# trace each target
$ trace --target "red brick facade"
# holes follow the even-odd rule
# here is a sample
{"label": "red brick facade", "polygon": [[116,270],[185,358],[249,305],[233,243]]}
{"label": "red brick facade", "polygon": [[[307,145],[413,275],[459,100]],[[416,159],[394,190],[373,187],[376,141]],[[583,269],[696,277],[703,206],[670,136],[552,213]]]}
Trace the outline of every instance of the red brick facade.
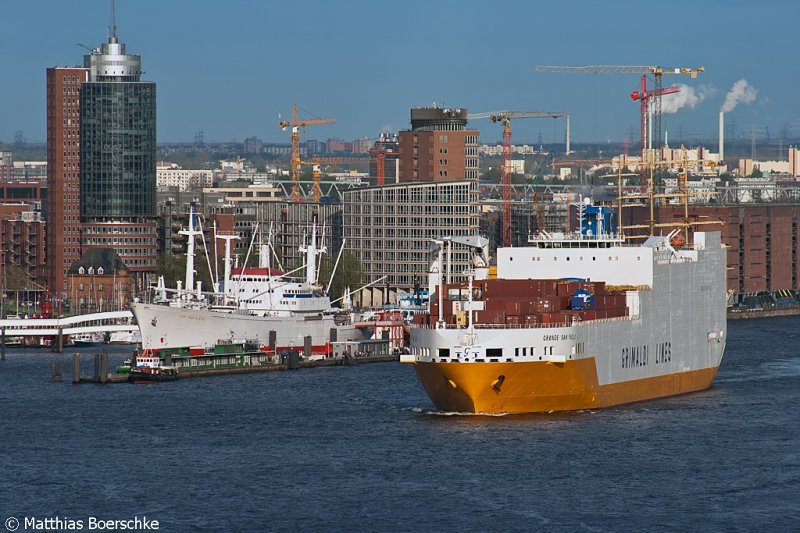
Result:
{"label": "red brick facade", "polygon": [[47,175],[48,193],[47,216],[47,263],[48,269],[47,286],[57,298],[66,296],[67,287],[66,274],[72,263],[81,257],[80,239],[81,235],[80,212],[80,89],[88,75],[88,70],[83,68],[56,68],[47,69]]}

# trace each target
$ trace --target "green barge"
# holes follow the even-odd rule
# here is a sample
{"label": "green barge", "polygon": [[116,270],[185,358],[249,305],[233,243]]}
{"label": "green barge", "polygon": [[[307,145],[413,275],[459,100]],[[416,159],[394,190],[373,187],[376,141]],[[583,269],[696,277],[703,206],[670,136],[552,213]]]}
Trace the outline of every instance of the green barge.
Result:
{"label": "green barge", "polygon": [[256,342],[242,341],[228,341],[216,344],[212,351],[199,353],[188,348],[166,348],[158,351],[157,355],[161,358],[163,365],[174,367],[178,375],[187,377],[203,375],[280,370],[282,366],[277,356],[265,350]]}

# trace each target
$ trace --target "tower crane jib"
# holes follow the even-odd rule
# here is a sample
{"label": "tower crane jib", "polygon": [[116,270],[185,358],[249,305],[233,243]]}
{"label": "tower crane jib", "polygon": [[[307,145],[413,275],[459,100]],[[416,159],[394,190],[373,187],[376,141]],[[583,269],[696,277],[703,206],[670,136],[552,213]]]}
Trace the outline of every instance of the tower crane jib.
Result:
{"label": "tower crane jib", "polygon": [[302,162],[300,158],[300,133],[299,128],[314,125],[331,124],[336,122],[336,118],[326,118],[304,119],[300,120],[298,116],[298,105],[294,103],[292,117],[292,121],[279,121],[279,125],[283,130],[291,126],[291,167],[292,189],[292,201],[296,202],[300,200],[300,169]]}
{"label": "tower crane jib", "polygon": [[503,149],[502,190],[502,246],[507,247],[512,246],[513,237],[512,212],[512,168],[511,163],[512,147],[510,123],[512,119],[547,118],[553,118],[566,117],[567,123],[566,132],[566,151],[568,155],[570,149],[569,140],[569,114],[562,112],[518,111],[504,111],[468,114],[469,120],[488,119],[494,123],[502,123],[504,129],[503,134]]}

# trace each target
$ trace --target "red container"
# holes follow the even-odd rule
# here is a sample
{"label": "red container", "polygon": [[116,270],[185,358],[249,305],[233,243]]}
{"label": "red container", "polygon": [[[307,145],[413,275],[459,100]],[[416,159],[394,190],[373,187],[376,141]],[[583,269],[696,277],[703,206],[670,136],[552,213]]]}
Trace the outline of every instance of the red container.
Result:
{"label": "red container", "polygon": [[572,296],[580,287],[580,283],[576,282],[559,282],[557,286],[557,296]]}
{"label": "red container", "polygon": [[562,312],[556,312],[554,313],[541,313],[541,320],[542,324],[554,325],[567,323],[568,321],[566,313]]}
{"label": "red container", "polygon": [[538,324],[540,320],[539,319],[538,315],[534,314],[528,314],[524,316],[524,323],[527,325],[534,325]]}
{"label": "red container", "polygon": [[479,324],[501,324],[505,323],[505,312],[500,310],[482,310],[478,311],[475,311],[475,322]]}
{"label": "red container", "polygon": [[542,296],[535,299],[533,303],[533,307],[532,311],[539,313],[548,313],[557,312],[563,309],[562,303],[560,297],[548,296]]}
{"label": "red container", "polygon": [[582,288],[595,296],[600,296],[605,294],[605,282],[601,281],[596,281],[592,282],[590,281],[579,283],[581,289]]}
{"label": "red container", "polygon": [[557,296],[557,290],[558,280],[543,280],[543,287],[542,294],[548,296]]}

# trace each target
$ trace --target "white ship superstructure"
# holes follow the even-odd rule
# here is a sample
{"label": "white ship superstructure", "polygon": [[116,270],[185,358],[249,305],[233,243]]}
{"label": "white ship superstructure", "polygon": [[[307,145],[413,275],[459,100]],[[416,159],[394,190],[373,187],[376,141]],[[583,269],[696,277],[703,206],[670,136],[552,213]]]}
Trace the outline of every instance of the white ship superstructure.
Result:
{"label": "white ship superstructure", "polygon": [[[297,281],[271,266],[266,245],[261,248],[258,267],[231,267],[230,240],[226,243],[225,271],[221,291],[204,295],[198,282],[196,290],[183,290],[179,287],[174,297],[168,298],[162,281],[156,292],[161,295],[157,303],[133,303],[132,309],[142,333],[142,345],[144,349],[153,350],[168,348],[211,348],[221,341],[252,339],[265,347],[277,351],[291,349],[306,350],[315,355],[330,354],[331,342],[358,340],[364,335],[353,326],[353,317],[349,310],[332,308],[330,299],[317,285],[316,259],[321,250],[316,244],[316,228],[313,228],[311,241],[302,248],[307,258],[304,281]],[[193,266],[190,262],[191,254],[187,258],[186,289],[193,286]],[[193,239],[198,233],[191,222],[188,230],[190,251],[194,250]]]}

